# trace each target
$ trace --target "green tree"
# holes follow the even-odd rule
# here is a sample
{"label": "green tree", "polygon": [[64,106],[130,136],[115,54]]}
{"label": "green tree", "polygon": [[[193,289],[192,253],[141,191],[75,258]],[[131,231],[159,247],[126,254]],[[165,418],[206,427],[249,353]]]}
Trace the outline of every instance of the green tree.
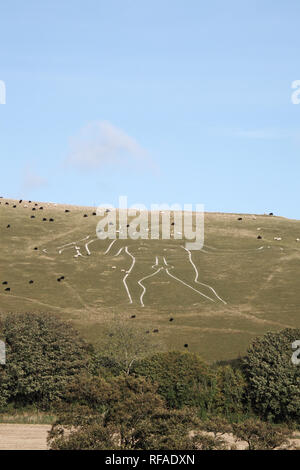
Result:
{"label": "green tree", "polygon": [[199,425],[198,418],[192,410],[168,410],[162,397],[157,394],[157,387],[143,378],[130,375],[123,375],[106,380],[96,377],[83,377],[78,381],[74,382],[66,396],[66,401],[58,412],[58,418],[50,431],[48,441],[51,448],[57,450],[103,449],[126,450],[174,449],[220,448],[222,443],[218,440],[193,432]]}
{"label": "green tree", "polygon": [[12,314],[6,317],[3,324],[3,331],[5,339],[7,356],[6,365],[1,368],[0,375],[0,394],[3,402],[9,400],[21,405],[34,403],[45,408],[58,399],[63,397],[65,389],[72,378],[88,367],[89,353],[89,347],[79,336],[68,323],[63,322],[53,315],[47,314],[28,314]]}
{"label": "green tree", "polygon": [[219,366],[215,371],[217,393],[215,397],[214,406],[214,411],[223,414],[228,417],[233,415],[238,415],[243,413],[246,403],[246,380],[241,370],[232,367],[228,365],[224,366]]}
{"label": "green tree", "polygon": [[285,329],[280,332],[268,333],[261,337],[256,338],[248,350],[244,362],[244,368],[249,384],[249,392],[254,408],[261,416],[278,421],[285,421],[292,420],[300,422],[300,367],[293,364],[291,360],[292,354],[292,343],[296,340],[300,339],[300,329]]}
{"label": "green tree", "polygon": [[176,408],[180,408],[184,406],[197,406],[208,410],[212,405],[216,391],[214,375],[210,369],[198,355],[193,353],[173,351],[174,352],[159,353],[146,358],[138,363],[134,368],[134,372],[139,375],[147,377],[158,384],[158,391],[165,399],[169,407]]}
{"label": "green tree", "polygon": [[104,336],[97,346],[97,352],[94,363],[101,367],[107,367],[111,370],[113,374],[117,375],[122,372],[128,375],[131,373],[137,361],[141,360],[158,347],[158,343],[154,343],[149,334],[146,334],[144,329],[133,324],[127,319],[120,317],[115,317],[105,326]]}

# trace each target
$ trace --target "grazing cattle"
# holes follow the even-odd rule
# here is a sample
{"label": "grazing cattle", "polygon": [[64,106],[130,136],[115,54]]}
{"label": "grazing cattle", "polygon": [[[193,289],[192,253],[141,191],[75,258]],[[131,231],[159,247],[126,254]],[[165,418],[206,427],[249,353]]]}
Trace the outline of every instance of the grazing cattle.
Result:
{"label": "grazing cattle", "polygon": [[57,282],[61,282],[61,278],[57,278]]}
{"label": "grazing cattle", "polygon": [[7,202],[5,202],[5,205],[9,205],[9,203]]}
{"label": "grazing cattle", "polygon": [[35,211],[37,209],[33,208],[32,207],[32,211]]}
{"label": "grazing cattle", "polygon": [[29,200],[28,202],[31,203],[33,201]]}
{"label": "grazing cattle", "polygon": [[10,292],[10,288],[6,288],[5,290],[6,292]]}
{"label": "grazing cattle", "polygon": [[83,215],[84,219],[85,218],[89,216],[86,214]]}
{"label": "grazing cattle", "polygon": [[33,284],[34,282],[35,281],[31,280],[30,279],[29,284]]}
{"label": "grazing cattle", "polygon": [[37,202],[36,204],[35,202],[35,206],[38,206]]}
{"label": "grazing cattle", "polygon": [[22,199],[20,199],[19,202],[20,205],[22,203]]}
{"label": "grazing cattle", "polygon": [[296,240],[296,242],[299,242],[300,240],[298,237]]}
{"label": "grazing cattle", "polygon": [[176,224],[173,222],[172,221],[171,226],[174,226]]}
{"label": "grazing cattle", "polygon": [[148,330],[144,333],[149,334],[151,332]]}
{"label": "grazing cattle", "polygon": [[66,208],[65,213],[69,213],[71,211],[67,209]]}
{"label": "grazing cattle", "polygon": [[259,235],[258,234],[257,239],[262,239],[262,237],[263,236]]}
{"label": "grazing cattle", "polygon": [[46,221],[47,221],[47,218],[44,218],[41,220]]}
{"label": "grazing cattle", "polygon": [[136,318],[136,315],[132,315],[131,318]]}
{"label": "grazing cattle", "polygon": [[65,276],[59,276],[61,277],[58,279],[63,280],[65,279]]}
{"label": "grazing cattle", "polygon": [[95,216],[97,215],[96,212],[93,212],[92,215]]}
{"label": "grazing cattle", "polygon": [[269,214],[269,216],[273,216],[274,215],[271,211]]}
{"label": "grazing cattle", "polygon": [[185,346],[183,347],[188,348],[188,344],[187,343],[183,345]]}
{"label": "grazing cattle", "polygon": [[106,211],[106,213],[110,212],[110,209],[106,209],[105,213]]}
{"label": "grazing cattle", "polygon": [[34,251],[37,251],[39,249],[36,247],[34,247]]}
{"label": "grazing cattle", "polygon": [[33,215],[32,214],[31,219],[34,219],[36,217]]}
{"label": "grazing cattle", "polygon": [[54,219],[52,218],[49,219],[50,222],[54,222]]}
{"label": "grazing cattle", "polygon": [[43,210],[43,209],[42,205],[40,208],[39,206],[39,210]]}
{"label": "grazing cattle", "polygon": [[127,228],[131,227],[130,226],[130,224],[127,224]]}
{"label": "grazing cattle", "polygon": [[8,223],[7,228],[10,228],[10,224],[9,225]]}
{"label": "grazing cattle", "polygon": [[9,283],[7,281],[3,281],[2,284],[3,285],[7,285]]}
{"label": "grazing cattle", "polygon": [[158,333],[160,331],[158,329],[154,329],[153,331],[154,333]]}
{"label": "grazing cattle", "polygon": [[13,204],[13,208],[16,208],[18,206],[14,205]]}
{"label": "grazing cattle", "polygon": [[240,217],[236,220],[240,221],[243,220],[242,217]]}
{"label": "grazing cattle", "polygon": [[168,320],[171,322],[174,320],[172,317]]}

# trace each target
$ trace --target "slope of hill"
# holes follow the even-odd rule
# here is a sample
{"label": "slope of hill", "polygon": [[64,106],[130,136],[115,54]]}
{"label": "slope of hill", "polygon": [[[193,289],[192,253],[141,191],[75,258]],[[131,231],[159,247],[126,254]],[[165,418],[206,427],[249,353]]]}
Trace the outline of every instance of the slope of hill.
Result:
{"label": "slope of hill", "polygon": [[31,203],[0,199],[0,234],[1,238],[0,261],[0,308],[2,313],[48,311],[70,320],[93,342],[100,338],[104,322],[115,313],[120,313],[160,338],[170,348],[183,349],[187,344],[189,350],[198,352],[209,361],[229,359],[243,354],[252,337],[269,331],[289,327],[300,327],[299,307],[300,303],[299,277],[300,267],[300,221],[262,215],[246,215],[211,213],[205,214],[205,243],[203,251],[185,251],[183,240],[99,240],[96,235],[98,217],[93,215],[94,209],[45,203]]}

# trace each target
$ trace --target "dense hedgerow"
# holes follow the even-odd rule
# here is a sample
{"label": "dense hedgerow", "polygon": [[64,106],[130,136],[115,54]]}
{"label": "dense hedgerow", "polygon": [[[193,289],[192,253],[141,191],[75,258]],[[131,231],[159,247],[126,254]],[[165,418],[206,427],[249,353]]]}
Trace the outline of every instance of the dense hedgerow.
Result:
{"label": "dense hedgerow", "polygon": [[47,408],[55,401],[64,396],[64,392],[71,378],[77,375],[88,367],[89,355],[89,347],[79,336],[68,323],[61,321],[51,314],[26,314],[12,314],[7,316],[2,325],[2,330],[6,345],[6,365],[0,368],[0,403],[3,407],[9,400],[21,405],[34,404]]}
{"label": "dense hedgerow", "polygon": [[256,338],[248,349],[247,354],[244,360],[244,368],[249,383],[248,390],[254,408],[259,415],[270,420],[281,421],[294,421],[300,423],[300,367],[292,363],[291,359],[293,351],[292,346],[293,341],[300,339],[300,329],[286,329],[279,332],[272,333],[268,333],[261,337]]}
{"label": "dense hedgerow", "polygon": [[198,407],[204,414],[209,413],[219,413],[227,415],[234,413],[239,413],[243,411],[243,406],[245,390],[245,380],[241,371],[235,370],[229,366],[220,366],[215,369],[210,367],[196,354],[186,352],[184,353],[173,351],[174,352],[160,353],[156,354],[139,362],[134,369],[135,373],[146,377],[158,384],[158,391],[165,399],[169,407],[174,408],[180,408],[186,406]]}

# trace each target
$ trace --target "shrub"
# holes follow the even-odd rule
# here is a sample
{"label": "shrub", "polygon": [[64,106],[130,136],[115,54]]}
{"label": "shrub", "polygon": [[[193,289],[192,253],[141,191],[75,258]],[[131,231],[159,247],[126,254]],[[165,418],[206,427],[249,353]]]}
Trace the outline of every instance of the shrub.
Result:
{"label": "shrub", "polygon": [[[219,438],[216,439],[198,434],[193,435],[192,431],[199,425],[198,419],[192,410],[170,410],[166,409],[164,400],[157,393],[157,387],[143,378],[130,375],[124,375],[106,380],[95,377],[82,377],[79,382],[74,382],[67,397],[67,401],[58,413],[58,417],[49,434],[48,442],[53,450],[79,450],[83,449],[98,450],[108,449],[119,450],[165,450],[169,449],[180,450],[201,448],[206,449],[220,448],[222,444]],[[78,397],[75,404],[74,397]]]}
{"label": "shrub", "polygon": [[300,419],[300,367],[293,364],[291,360],[292,352],[291,346],[294,341],[300,339],[300,329],[285,329],[280,332],[272,333],[268,333],[262,337],[256,338],[250,347],[244,360],[244,367],[247,378],[249,382],[249,393],[255,410],[262,416],[270,420],[283,421],[289,421],[294,420],[299,423]]}
{"label": "shrub", "polygon": [[220,413],[228,417],[232,415],[238,415],[244,412],[246,401],[246,381],[241,370],[232,368],[232,367],[228,365],[226,366],[219,366],[215,372],[217,393],[215,397],[214,407],[216,412]]}
{"label": "shrub", "polygon": [[66,387],[70,379],[86,368],[88,364],[89,352],[88,346],[80,339],[78,335],[69,324],[59,320],[54,316],[47,314],[12,314],[6,317],[3,325],[7,354],[6,365],[0,370],[0,395],[3,404],[9,400],[21,405],[25,405],[33,403],[45,408],[49,407],[51,403],[63,396]]}
{"label": "shrub", "polygon": [[240,440],[246,441],[248,445],[248,450],[273,450],[284,445],[288,444],[288,437],[290,437],[291,432],[287,428],[253,419],[249,419],[241,423],[234,423],[232,426],[234,435]]}
{"label": "shrub", "polygon": [[197,354],[190,353],[174,352],[158,353],[139,362],[134,368],[134,372],[139,375],[146,376],[154,382],[158,384],[158,391],[165,399],[169,407],[176,408],[180,408],[186,406],[195,406],[209,409],[213,402],[216,391],[214,378],[211,370]]}

